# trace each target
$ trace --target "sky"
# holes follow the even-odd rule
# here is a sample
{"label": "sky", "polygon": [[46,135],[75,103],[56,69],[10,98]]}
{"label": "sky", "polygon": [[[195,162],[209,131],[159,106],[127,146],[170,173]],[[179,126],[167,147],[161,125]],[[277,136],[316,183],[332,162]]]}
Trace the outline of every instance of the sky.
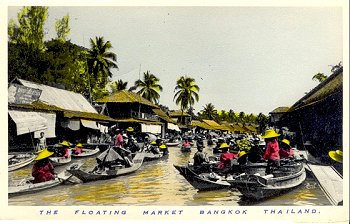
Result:
{"label": "sky", "polygon": [[[113,80],[121,79],[128,82],[128,87],[132,86],[139,76],[143,77],[143,72],[149,71],[160,79],[163,90],[160,94],[160,103],[172,109],[180,109],[173,101],[176,80],[181,76],[186,75],[195,79],[200,89],[199,93],[200,99],[194,106],[196,114],[207,104],[212,103],[216,109],[257,114],[261,112],[267,114],[276,108],[282,106],[291,106],[319,83],[311,78],[319,72],[330,75],[331,66],[343,61],[343,21],[342,8],[338,7],[195,7],[124,7],[113,6],[103,7],[55,7],[49,6],[49,15],[45,24],[45,40],[56,37],[55,21],[69,14],[71,31],[68,37],[73,43],[90,48],[89,39],[100,35],[112,43],[112,50],[117,56],[119,70],[113,70]],[[15,18],[21,7],[8,7],[8,18]]]}

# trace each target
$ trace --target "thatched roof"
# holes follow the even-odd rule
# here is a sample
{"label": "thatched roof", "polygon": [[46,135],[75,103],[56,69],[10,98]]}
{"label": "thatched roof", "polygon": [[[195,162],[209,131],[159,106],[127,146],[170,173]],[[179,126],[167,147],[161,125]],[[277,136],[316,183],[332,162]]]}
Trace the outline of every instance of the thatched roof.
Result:
{"label": "thatched roof", "polygon": [[83,118],[88,120],[101,121],[109,121],[116,122],[116,120],[105,115],[101,114],[91,113],[87,112],[71,111],[64,111],[64,117],[71,118]]}
{"label": "thatched roof", "polygon": [[284,113],[288,111],[289,109],[289,107],[279,107],[275,109],[271,112],[270,113],[270,114],[277,113]]}
{"label": "thatched roof", "polygon": [[159,109],[152,109],[154,113],[162,119],[169,123],[175,123],[173,124],[177,123],[173,121],[163,110]]}
{"label": "thatched roof", "polygon": [[119,91],[110,96],[106,96],[100,99],[96,100],[97,103],[137,103],[149,106],[155,108],[159,108],[158,106],[146,99],[142,97],[136,93],[126,90],[123,90]]}
{"label": "thatched roof", "polygon": [[125,123],[135,123],[148,124],[161,125],[164,123],[160,122],[147,120],[141,119],[129,118],[125,118],[127,119],[116,119],[116,122]]}
{"label": "thatched roof", "polygon": [[191,126],[194,127],[198,127],[209,130],[213,130],[213,127],[210,126],[204,122],[202,122],[198,120],[192,120],[191,122]]}
{"label": "thatched roof", "polygon": [[207,120],[203,119],[203,123],[204,122],[208,125],[212,127],[212,129],[217,130],[226,130],[226,128],[222,126],[213,120]]}
{"label": "thatched roof", "polygon": [[299,100],[290,108],[289,112],[308,106],[309,106],[322,100],[342,90],[343,82],[343,68],[341,68],[336,71],[324,81],[322,82],[303,97]]}
{"label": "thatched roof", "polygon": [[169,116],[172,118],[177,117],[190,117],[191,115],[184,111],[183,112],[180,110],[178,111],[173,111],[169,112]]}

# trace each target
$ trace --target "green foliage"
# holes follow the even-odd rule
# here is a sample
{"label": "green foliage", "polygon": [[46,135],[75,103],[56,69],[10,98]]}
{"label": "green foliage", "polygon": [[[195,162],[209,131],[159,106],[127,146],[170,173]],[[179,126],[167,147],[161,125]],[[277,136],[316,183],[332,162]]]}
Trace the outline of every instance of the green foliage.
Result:
{"label": "green foliage", "polygon": [[17,44],[30,46],[31,49],[35,49],[44,50],[45,46],[44,45],[44,26],[48,13],[48,7],[34,6],[27,7],[23,7],[21,11],[17,15],[18,22],[18,26],[15,21],[11,20],[8,27],[9,42],[13,44]]}
{"label": "green foliage", "polygon": [[120,79],[116,81],[114,81],[114,82],[110,84],[111,90],[111,92],[112,94],[118,91],[125,90],[127,87],[128,82],[124,82]]}
{"label": "green foliage", "polygon": [[163,90],[162,86],[158,84],[159,80],[155,75],[150,73],[150,71],[148,71],[143,74],[144,76],[143,80],[138,79],[140,80],[135,81],[135,86],[139,89],[137,93],[146,99],[157,104],[159,103],[159,100],[160,96],[158,92]]}
{"label": "green foliage", "polygon": [[199,102],[199,97],[198,93],[200,89],[198,85],[195,83],[195,79],[194,79],[190,77],[182,76],[177,80],[175,90],[176,92],[174,96],[175,103],[180,106],[181,110],[183,111],[194,105],[195,101]]}
{"label": "green foliage", "polygon": [[201,112],[200,117],[203,119],[213,120],[218,116],[217,111],[212,103],[209,103],[204,106],[202,111]]}
{"label": "green foliage", "polygon": [[321,73],[318,73],[312,77],[312,80],[315,80],[316,82],[316,80],[320,82],[320,83],[327,79],[327,76],[325,74]]}
{"label": "green foliage", "polygon": [[66,41],[66,39],[70,32],[69,22],[70,18],[69,15],[67,15],[62,18],[63,19],[56,20],[55,27],[57,35],[57,39],[62,41]]}
{"label": "green foliage", "polygon": [[100,92],[105,93],[104,90],[109,80],[112,76],[111,68],[118,68],[117,63],[116,65],[117,59],[116,53],[110,52],[112,45],[110,41],[105,42],[103,37],[95,37],[95,39],[90,39],[90,43],[91,47],[88,51],[88,55],[87,62],[89,77],[89,85],[92,90],[92,97],[95,99],[99,98]]}
{"label": "green foliage", "polygon": [[251,145],[247,138],[243,138],[243,139],[237,141],[238,149],[239,147],[240,151],[244,151],[248,152],[250,150],[251,146]]}

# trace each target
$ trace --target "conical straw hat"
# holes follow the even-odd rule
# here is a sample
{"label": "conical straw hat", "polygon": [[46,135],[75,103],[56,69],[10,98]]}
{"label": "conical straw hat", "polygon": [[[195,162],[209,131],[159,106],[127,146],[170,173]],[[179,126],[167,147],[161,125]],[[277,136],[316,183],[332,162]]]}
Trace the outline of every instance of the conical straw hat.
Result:
{"label": "conical straw hat", "polygon": [[51,152],[46,149],[44,149],[40,151],[37,156],[34,160],[40,160],[48,157],[52,155],[53,154],[55,153],[53,152]]}
{"label": "conical straw hat", "polygon": [[276,133],[275,130],[271,129],[265,131],[265,135],[264,135],[261,137],[265,139],[268,138],[272,138],[280,136],[280,134]]}
{"label": "conical straw hat", "polygon": [[335,151],[331,151],[329,152],[329,156],[335,161],[341,163],[343,162],[343,155],[341,150],[337,150]]}

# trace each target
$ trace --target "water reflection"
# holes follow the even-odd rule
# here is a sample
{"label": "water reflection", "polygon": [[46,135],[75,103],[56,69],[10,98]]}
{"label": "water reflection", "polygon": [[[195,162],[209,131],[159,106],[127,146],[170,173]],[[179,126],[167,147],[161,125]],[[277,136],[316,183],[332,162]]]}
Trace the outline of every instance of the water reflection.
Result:
{"label": "water reflection", "polygon": [[[240,193],[234,189],[227,189],[211,191],[198,191],[191,186],[178,172],[173,166],[173,164],[185,165],[192,158],[196,150],[195,149],[188,153],[182,153],[179,147],[169,147],[169,157],[156,161],[146,162],[139,170],[131,174],[112,179],[86,183],[81,183],[76,177],[70,180],[79,184],[65,184],[43,191],[31,194],[18,196],[9,198],[9,205],[24,205],[22,206],[39,205],[43,206],[50,205],[60,206],[69,205],[86,205],[90,206],[99,205],[138,205],[142,206],[153,205],[194,206],[205,205],[228,206],[251,205],[257,206],[274,205],[330,205],[327,199],[316,183],[311,177],[307,177],[306,181],[300,186],[282,195],[264,201],[254,202],[244,199]],[[9,183],[11,184],[24,178],[31,175],[32,164],[20,170],[9,173]],[[88,170],[92,169],[95,164],[95,156],[84,160],[78,159],[85,162],[82,168]],[[206,148],[204,151],[208,156],[212,155],[211,149]],[[65,166],[56,168],[56,173],[65,169]]]}

